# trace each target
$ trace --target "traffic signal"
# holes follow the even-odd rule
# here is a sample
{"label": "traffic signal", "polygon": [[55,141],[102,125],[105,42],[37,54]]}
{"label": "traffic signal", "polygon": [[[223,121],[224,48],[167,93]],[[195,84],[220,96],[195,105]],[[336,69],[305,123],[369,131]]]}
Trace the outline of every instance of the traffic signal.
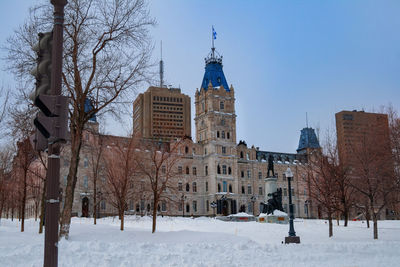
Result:
{"label": "traffic signal", "polygon": [[68,105],[68,97],[59,95],[49,95],[51,92],[51,80],[52,70],[51,66],[52,60],[52,32],[48,32],[44,33],[39,33],[39,40],[38,44],[34,46],[33,50],[37,53],[37,64],[31,73],[36,79],[36,87],[29,97],[40,110],[37,114],[33,122],[37,129],[34,135],[31,136],[31,143],[35,150],[44,151],[49,143],[63,142],[67,139]]}
{"label": "traffic signal", "polygon": [[59,95],[39,95],[35,100],[35,104],[40,110],[34,120],[34,124],[39,132],[43,135],[43,137],[49,140],[49,142],[64,142],[67,138],[68,104],[68,97]]}
{"label": "traffic signal", "polygon": [[38,33],[39,38],[39,42],[32,48],[37,54],[37,62],[36,66],[32,69],[31,73],[36,79],[36,86],[35,91],[30,94],[28,98],[34,102],[38,95],[43,94],[49,94],[50,90],[51,78],[52,49],[52,42],[53,36],[52,32],[48,32],[44,33]]}

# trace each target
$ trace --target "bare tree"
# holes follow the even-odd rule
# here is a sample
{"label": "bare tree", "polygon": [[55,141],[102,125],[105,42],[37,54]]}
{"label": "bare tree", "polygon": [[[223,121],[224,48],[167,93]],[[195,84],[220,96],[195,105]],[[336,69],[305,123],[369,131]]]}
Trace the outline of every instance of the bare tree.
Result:
{"label": "bare tree", "polygon": [[333,236],[333,222],[332,224],[333,215],[338,209],[338,191],[334,173],[336,172],[335,167],[330,161],[331,159],[325,155],[320,154],[315,156],[309,160],[308,166],[310,170],[308,175],[310,191],[310,195],[314,203],[318,203],[316,204],[323,209],[327,216],[329,224],[329,237]]}
{"label": "bare tree", "polygon": [[153,205],[152,228],[152,232],[153,234],[156,230],[157,208],[161,199],[168,198],[167,192],[171,193],[175,191],[177,187],[177,181],[174,180],[178,174],[176,164],[180,158],[179,153],[180,148],[185,141],[185,139],[181,139],[173,142],[163,142],[154,140],[142,143],[140,151],[136,151],[135,161],[140,175],[145,177],[149,184],[151,189]]}
{"label": "bare tree", "polygon": [[6,111],[8,110],[9,96],[9,91],[3,88],[3,87],[1,88],[0,89],[0,96],[2,99],[0,103],[0,135],[2,135],[3,127],[4,124],[3,123],[5,119],[6,115]]}
{"label": "bare tree", "polygon": [[112,138],[112,144],[107,146],[107,148],[104,152],[107,180],[107,184],[104,188],[108,197],[108,200],[118,211],[119,218],[121,222],[120,230],[124,231],[124,213],[127,208],[127,200],[132,192],[129,187],[134,181],[135,174],[136,170],[134,157],[135,157],[134,151],[137,146],[137,140],[134,138]]}
{"label": "bare tree", "polygon": [[93,140],[89,140],[88,146],[89,154],[89,161],[91,168],[89,174],[90,178],[93,183],[93,214],[94,224],[96,224],[97,219],[98,215],[97,210],[98,212],[98,205],[101,200],[98,196],[99,192],[100,194],[99,187],[99,178],[102,173],[102,169],[104,164],[103,160],[104,144],[104,140],[108,137],[100,135],[98,131],[90,131],[92,139]]}
{"label": "bare tree", "polygon": [[[65,8],[63,85],[71,99],[70,123],[71,139],[71,157],[66,189],[64,207],[61,216],[60,237],[68,238],[72,211],[73,197],[77,180],[77,173],[79,162],[79,155],[82,144],[82,134],[86,123],[94,114],[107,112],[111,112],[116,116],[120,111],[120,103],[130,103],[136,88],[148,79],[149,60],[152,47],[149,41],[148,27],[155,24],[154,20],[150,18],[145,0],[120,0],[116,1],[108,0],[97,1],[89,0],[71,0]],[[24,25],[16,31],[14,36],[9,39],[8,56],[10,67],[19,77],[28,77],[29,70],[34,63],[34,54],[27,48],[37,42],[37,33],[41,31],[50,31],[53,20],[51,4],[33,7],[30,17]],[[85,109],[85,103],[87,99],[91,100],[92,109]]]}
{"label": "bare tree", "polygon": [[12,149],[9,147],[3,147],[0,151],[0,219],[1,219],[3,212],[3,211],[7,209],[7,202],[9,198],[10,194],[10,189],[11,189],[9,185],[10,180],[10,176],[12,165],[12,157],[13,159]]}

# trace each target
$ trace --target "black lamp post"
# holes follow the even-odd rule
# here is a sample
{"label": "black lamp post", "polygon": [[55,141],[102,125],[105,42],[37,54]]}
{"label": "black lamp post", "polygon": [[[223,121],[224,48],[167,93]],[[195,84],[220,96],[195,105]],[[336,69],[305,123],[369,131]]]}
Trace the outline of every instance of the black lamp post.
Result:
{"label": "black lamp post", "polygon": [[295,235],[297,234],[296,233],[294,229],[294,222],[293,224],[294,217],[294,213],[292,200],[291,181],[292,177],[293,179],[293,174],[290,168],[288,168],[285,173],[286,177],[288,181],[289,199],[289,234],[288,232],[289,236],[287,237],[285,237],[285,242],[286,244],[291,243],[300,243],[300,237]]}

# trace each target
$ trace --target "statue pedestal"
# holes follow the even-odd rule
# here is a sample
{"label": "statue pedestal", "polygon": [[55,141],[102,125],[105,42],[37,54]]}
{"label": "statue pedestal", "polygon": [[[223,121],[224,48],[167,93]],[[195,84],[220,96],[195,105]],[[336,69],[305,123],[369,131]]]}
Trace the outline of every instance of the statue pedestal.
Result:
{"label": "statue pedestal", "polygon": [[268,177],[264,179],[265,183],[265,203],[267,203],[269,199],[273,198],[272,197],[272,193],[276,192],[277,190],[277,178],[275,177]]}
{"label": "statue pedestal", "polygon": [[269,223],[284,224],[288,224],[289,222],[289,216],[285,213],[281,211],[277,210],[275,210],[272,214],[266,215],[268,214],[260,214],[258,218],[258,222],[263,223]]}

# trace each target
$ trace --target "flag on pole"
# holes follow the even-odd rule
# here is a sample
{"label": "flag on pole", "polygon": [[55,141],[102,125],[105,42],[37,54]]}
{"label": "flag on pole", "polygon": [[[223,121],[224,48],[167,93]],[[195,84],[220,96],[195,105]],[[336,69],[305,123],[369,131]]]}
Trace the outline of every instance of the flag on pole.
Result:
{"label": "flag on pole", "polygon": [[215,41],[217,33],[216,32],[214,29],[214,28],[212,25],[213,38]]}

